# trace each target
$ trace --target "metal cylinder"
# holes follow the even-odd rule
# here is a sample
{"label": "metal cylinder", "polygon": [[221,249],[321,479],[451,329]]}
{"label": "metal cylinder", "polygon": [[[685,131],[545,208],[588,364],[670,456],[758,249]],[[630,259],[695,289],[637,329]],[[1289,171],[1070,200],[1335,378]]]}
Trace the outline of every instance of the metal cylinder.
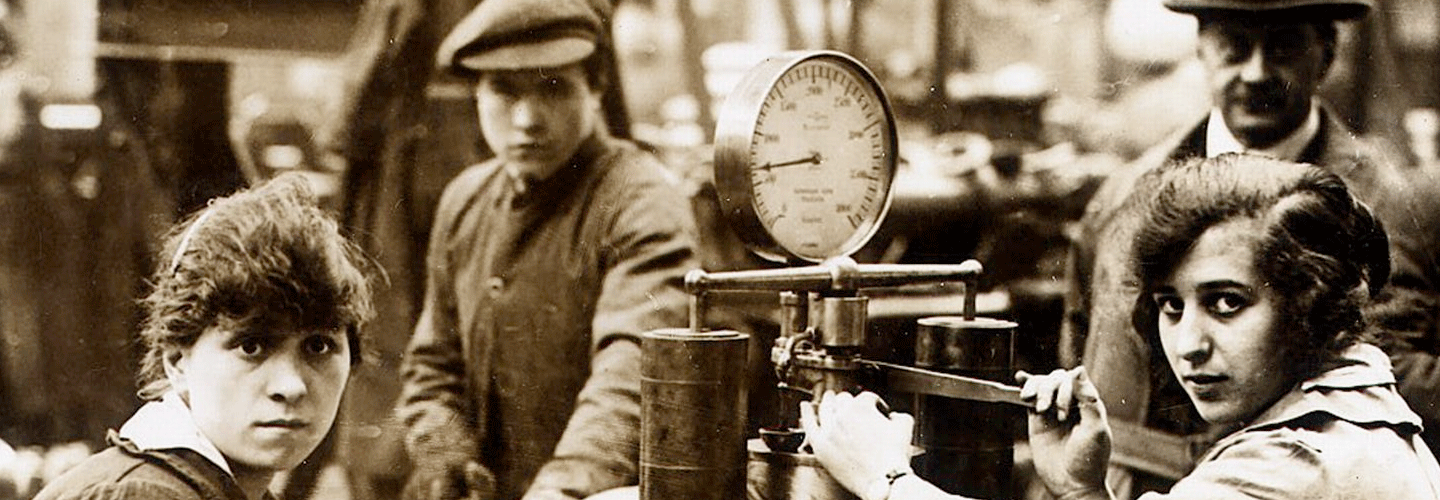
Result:
{"label": "metal cylinder", "polygon": [[[917,461],[917,473],[948,492],[969,497],[999,499],[1015,498],[1010,474],[1013,468],[1014,424],[1024,418],[1023,409],[1010,405],[918,395],[915,404],[917,427],[916,445],[926,450]],[[1013,384],[1015,323],[996,319],[945,316],[919,319],[916,337],[916,366],[942,372]]]}
{"label": "metal cylinder", "polygon": [[686,329],[660,329],[643,334],[641,402],[640,496],[642,500],[694,499],[699,500],[732,500],[742,497],[744,488],[746,420],[747,352],[749,335],[729,330],[698,332]]}
{"label": "metal cylinder", "polygon": [[781,309],[781,326],[780,337],[787,337],[803,333],[807,328],[809,311],[808,298],[795,292],[786,291],[779,294]]}
{"label": "metal cylinder", "polygon": [[858,349],[865,345],[866,328],[868,317],[868,297],[843,296],[841,297],[823,297],[820,328],[820,344],[827,348],[849,348]]}
{"label": "metal cylinder", "polygon": [[850,493],[823,468],[813,454],[772,451],[761,440],[751,440],[748,446],[749,461],[746,473],[748,478],[745,497],[749,500],[860,500],[857,496]]}
{"label": "metal cylinder", "polygon": [[853,356],[835,356],[820,352],[801,352],[796,354],[792,361],[793,367],[786,382],[807,390],[814,396],[819,396],[828,391],[839,392],[848,392],[862,387],[860,383],[863,365]]}

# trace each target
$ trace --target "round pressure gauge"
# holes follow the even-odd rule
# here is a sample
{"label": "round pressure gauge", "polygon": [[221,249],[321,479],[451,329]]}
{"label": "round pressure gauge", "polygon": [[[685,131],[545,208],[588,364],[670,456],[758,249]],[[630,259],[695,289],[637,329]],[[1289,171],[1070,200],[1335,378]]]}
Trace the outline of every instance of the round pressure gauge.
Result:
{"label": "round pressure gauge", "polygon": [[770,260],[820,262],[833,257],[847,256],[861,248],[876,231],[890,204],[891,186],[896,170],[897,142],[892,109],[875,77],[860,62],[843,53],[831,51],[793,51],[770,57],[748,72],[729,95],[718,116],[715,141],[715,179],[721,206],[736,232],[754,252]]}

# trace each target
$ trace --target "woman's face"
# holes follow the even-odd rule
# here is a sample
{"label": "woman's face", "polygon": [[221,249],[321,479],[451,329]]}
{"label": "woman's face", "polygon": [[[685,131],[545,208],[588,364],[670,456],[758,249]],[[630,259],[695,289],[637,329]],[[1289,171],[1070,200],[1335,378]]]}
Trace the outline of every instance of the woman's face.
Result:
{"label": "woman's face", "polygon": [[1264,228],[1259,219],[1241,218],[1227,221],[1208,229],[1156,290],[1152,297],[1159,312],[1158,323],[1159,336],[1169,365],[1203,418],[1212,423],[1242,423],[1254,418],[1290,389],[1294,381],[1290,370],[1292,345],[1282,333],[1280,298],[1256,273],[1256,249]]}
{"label": "woman's face", "polygon": [[347,336],[344,330],[306,331],[284,327],[256,330],[210,327],[193,344],[166,359],[166,372],[173,386],[186,400],[198,427],[232,465],[264,471],[279,471],[295,467],[316,448],[333,423],[350,370]]}

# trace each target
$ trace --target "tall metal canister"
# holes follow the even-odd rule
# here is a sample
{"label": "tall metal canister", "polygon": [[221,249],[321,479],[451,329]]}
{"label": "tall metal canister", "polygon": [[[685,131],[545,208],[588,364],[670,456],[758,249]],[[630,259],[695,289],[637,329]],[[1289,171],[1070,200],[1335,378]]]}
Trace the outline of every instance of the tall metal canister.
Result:
{"label": "tall metal canister", "polygon": [[[975,498],[1007,499],[1014,498],[1011,475],[1013,465],[1014,423],[1024,420],[1023,409],[1012,405],[953,399],[937,396],[917,395],[915,405],[917,433],[915,444],[925,451],[916,461],[917,473],[948,492]],[[916,366],[940,372],[1013,384],[1015,323],[991,318],[967,318],[955,316],[941,316],[918,319],[916,338]]]}
{"label": "tall metal canister", "polygon": [[747,358],[749,335],[731,330],[697,331],[686,329],[663,329],[644,333],[641,390],[641,420],[640,479],[642,500],[737,500],[745,495]]}

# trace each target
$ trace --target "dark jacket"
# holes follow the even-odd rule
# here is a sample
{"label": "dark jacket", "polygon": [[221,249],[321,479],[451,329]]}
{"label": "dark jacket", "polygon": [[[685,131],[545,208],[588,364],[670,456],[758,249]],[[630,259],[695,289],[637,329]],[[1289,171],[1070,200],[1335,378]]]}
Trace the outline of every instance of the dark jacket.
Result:
{"label": "dark jacket", "polygon": [[496,476],[498,499],[513,500],[528,492],[579,498],[638,481],[640,335],[647,330],[685,325],[689,297],[683,291],[683,274],[698,266],[693,253],[691,212],[682,191],[654,157],[602,133],[586,141],[569,165],[549,178],[520,190],[497,159],[465,170],[447,188],[437,213],[428,256],[426,299],[402,368],[404,386],[399,412],[408,428],[406,447],[417,461],[436,456],[476,458]]}
{"label": "dark jacket", "polygon": [[154,450],[144,451],[112,432],[108,439],[112,446],[82,462],[46,486],[34,500],[248,500],[232,477],[221,468],[194,451],[186,449]]}
{"label": "dark jacket", "polygon": [[1386,334],[1386,350],[1390,355],[1399,384],[1398,389],[1401,395],[1421,417],[1425,430],[1423,436],[1432,450],[1440,450],[1440,358],[1440,320],[1440,294],[1432,293],[1440,282],[1440,172],[1431,167],[1406,170],[1406,182],[1397,191],[1386,196],[1391,202],[1408,204],[1403,223],[1410,227],[1429,229],[1404,233],[1391,229],[1391,221],[1385,220],[1391,239],[1393,265],[1425,271],[1406,276],[1394,275],[1385,300],[1376,304],[1367,314]]}
{"label": "dark jacket", "polygon": [[[1131,242],[1141,223],[1137,211],[1121,209],[1131,193],[1146,190],[1155,177],[1149,174],[1165,162],[1204,156],[1206,123],[1203,119],[1198,126],[1155,148],[1124,169],[1111,175],[1092,199],[1081,222],[1081,234],[1072,247],[1063,345],[1084,350],[1070,356],[1082,360],[1113,418],[1187,435],[1208,430],[1162,359],[1151,359],[1150,348],[1131,324],[1131,312],[1140,288],[1132,269]],[[1405,173],[1383,159],[1377,151],[1360,140],[1322,109],[1322,123],[1318,133],[1298,160],[1318,165],[1340,176],[1358,199],[1368,204],[1385,225],[1391,240],[1392,276],[1379,309],[1371,320],[1380,323],[1415,323],[1435,295],[1434,247],[1427,248],[1425,231],[1412,216],[1416,201],[1397,194],[1406,182]],[[1440,204],[1440,200],[1423,200],[1432,205]],[[1416,408],[1424,418],[1428,409]],[[1431,387],[1440,377],[1431,378]]]}

